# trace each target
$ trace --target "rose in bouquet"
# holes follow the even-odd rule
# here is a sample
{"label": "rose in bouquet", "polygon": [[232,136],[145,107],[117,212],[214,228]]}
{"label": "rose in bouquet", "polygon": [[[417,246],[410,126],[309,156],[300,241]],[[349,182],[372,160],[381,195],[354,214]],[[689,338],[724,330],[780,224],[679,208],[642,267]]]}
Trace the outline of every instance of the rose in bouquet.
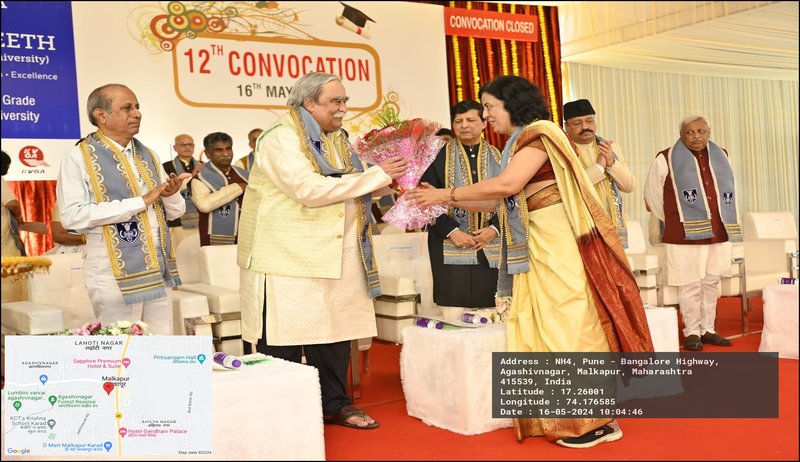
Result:
{"label": "rose in bouquet", "polygon": [[83,325],[82,327],[74,329],[66,329],[56,335],[96,336],[101,335],[109,336],[126,335],[149,335],[148,330],[148,325],[140,321],[135,322],[125,321],[121,321],[105,326],[102,325],[100,321],[94,321]]}
{"label": "rose in bouquet", "polygon": [[400,228],[420,229],[434,222],[437,217],[447,212],[447,207],[441,204],[425,207],[419,207],[412,201],[405,199],[402,193],[417,186],[423,174],[433,161],[445,142],[435,134],[441,128],[437,123],[418,118],[409,120],[392,122],[382,128],[371,131],[355,142],[354,146],[360,158],[368,163],[377,165],[393,156],[402,156],[408,163],[407,173],[395,180],[401,195],[393,207],[383,216],[383,220]]}

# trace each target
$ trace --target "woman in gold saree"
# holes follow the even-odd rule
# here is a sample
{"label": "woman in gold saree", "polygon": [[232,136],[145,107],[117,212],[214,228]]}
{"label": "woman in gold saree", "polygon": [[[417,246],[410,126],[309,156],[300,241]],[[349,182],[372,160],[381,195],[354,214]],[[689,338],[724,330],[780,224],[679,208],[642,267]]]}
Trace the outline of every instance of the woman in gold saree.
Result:
{"label": "woman in gold saree", "polygon": [[[484,117],[496,133],[511,135],[503,151],[502,172],[496,177],[467,186],[447,189],[418,188],[407,193],[421,206],[456,201],[459,207],[497,208],[506,245],[504,264],[513,277],[511,310],[507,322],[508,350],[512,352],[651,352],[652,344],[638,287],[627,263],[621,242],[574,150],[562,129],[549,120],[549,113],[540,89],[522,77],[502,75],[480,90]],[[583,448],[620,439],[623,433],[612,418],[528,418],[513,420],[518,440],[537,434],[566,447]]]}

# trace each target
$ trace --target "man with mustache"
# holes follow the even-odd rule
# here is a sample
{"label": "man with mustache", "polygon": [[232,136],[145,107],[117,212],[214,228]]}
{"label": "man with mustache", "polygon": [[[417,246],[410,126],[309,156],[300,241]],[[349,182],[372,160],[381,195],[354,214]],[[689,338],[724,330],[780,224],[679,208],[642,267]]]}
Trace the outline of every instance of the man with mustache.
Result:
{"label": "man with mustache", "polygon": [[190,173],[172,174],[164,181],[165,173],[157,155],[133,137],[139,132],[142,115],[136,95],[125,85],[108,84],[91,91],[86,104],[89,121],[99,129],[87,136],[63,156],[57,184],[57,199],[62,225],[66,228],[86,235],[84,267],[84,279],[95,314],[103,324],[125,321],[145,321],[154,334],[169,335],[172,331],[172,310],[169,287],[180,285],[175,259],[175,254],[166,222],[180,217],[185,212],[185,202],[178,192],[184,179],[190,177]]}
{"label": "man with mustache", "polygon": [[719,286],[722,278],[731,276],[732,242],[742,242],[742,233],[739,221],[733,169],[727,151],[710,140],[710,125],[704,116],[696,115],[684,118],[679,125],[679,138],[673,146],[658,153],[648,174],[644,187],[645,202],[652,214],[664,223],[663,238],[666,254],[667,284],[678,287],[678,300],[683,321],[684,349],[691,351],[702,351],[704,344],[727,347],[733,345],[730,340],[716,333],[715,322]]}
{"label": "man with mustache", "polygon": [[301,77],[294,85],[288,100],[288,111],[265,130],[257,140],[255,158],[242,208],[238,249],[238,263],[241,268],[242,330],[244,340],[256,344],[258,352],[299,363],[304,355],[308,364],[318,369],[322,396],[322,409],[326,422],[359,429],[375,429],[379,423],[353,404],[346,389],[351,340],[375,336],[377,332],[372,299],[381,293],[372,245],[369,209],[373,194],[384,195],[390,192],[386,186],[406,172],[407,162],[399,156],[393,156],[378,165],[367,168],[350,148],[342,126],[349,99],[340,76],[314,72]]}
{"label": "man with mustache", "polygon": [[[498,275],[497,269],[500,254],[499,223],[493,212],[471,212],[451,205],[447,214],[439,216],[428,230],[428,245],[434,284],[433,297],[435,303],[446,311],[460,312],[465,308],[481,308],[494,307]],[[456,137],[446,144],[420,180],[437,188],[450,188],[476,183],[489,177],[489,163],[500,164],[501,152],[481,137],[486,124],[482,116],[483,108],[477,101],[463,100],[451,108],[451,123]]]}
{"label": "man with mustache", "polygon": [[221,132],[215,132],[206,136],[203,141],[205,152],[211,162],[200,170],[195,181],[191,182],[192,200],[199,212],[200,246],[237,244],[239,217],[243,195],[246,188],[249,175],[247,170],[231,164],[233,155],[231,135]]}
{"label": "man with mustache", "polygon": [[565,104],[563,108],[565,130],[570,140],[575,143],[580,158],[590,179],[597,190],[606,211],[611,218],[624,245],[627,249],[627,236],[622,209],[622,201],[621,192],[631,193],[637,184],[635,178],[623,161],[619,147],[615,142],[601,138],[596,132],[595,110],[587,99],[581,99]]}

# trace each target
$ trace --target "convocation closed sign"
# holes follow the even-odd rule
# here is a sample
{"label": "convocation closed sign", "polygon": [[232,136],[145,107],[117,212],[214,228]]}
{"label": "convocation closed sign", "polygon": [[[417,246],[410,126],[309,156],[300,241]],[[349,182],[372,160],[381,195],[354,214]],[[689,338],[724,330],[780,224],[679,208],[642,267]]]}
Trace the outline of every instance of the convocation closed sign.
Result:
{"label": "convocation closed sign", "polygon": [[534,42],[539,41],[538,15],[522,15],[476,10],[468,10],[456,8],[445,8],[445,34],[449,35],[469,37],[511,40]]}

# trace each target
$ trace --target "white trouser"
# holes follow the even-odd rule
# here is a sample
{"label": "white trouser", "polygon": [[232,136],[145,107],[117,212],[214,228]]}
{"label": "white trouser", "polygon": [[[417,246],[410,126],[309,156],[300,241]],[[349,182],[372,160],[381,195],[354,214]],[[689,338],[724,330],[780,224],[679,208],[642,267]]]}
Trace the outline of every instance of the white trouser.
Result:
{"label": "white trouser", "polygon": [[[104,326],[122,320],[134,322],[142,321],[148,324],[150,333],[160,335],[172,335],[172,315],[171,288],[166,287],[166,297],[142,303],[126,304],[112,271],[109,257],[101,234],[97,233],[87,234],[87,243],[84,248],[87,256],[84,261],[84,277],[86,286],[95,316]],[[160,245],[160,240],[155,232],[156,248]],[[163,270],[165,262],[159,258],[159,263]]]}
{"label": "white trouser", "polygon": [[721,279],[719,275],[708,274],[700,280],[685,284],[678,287],[678,298],[684,326],[683,332],[684,336],[695,335],[702,336],[705,332],[716,333],[714,328],[718,295],[718,289]]}

